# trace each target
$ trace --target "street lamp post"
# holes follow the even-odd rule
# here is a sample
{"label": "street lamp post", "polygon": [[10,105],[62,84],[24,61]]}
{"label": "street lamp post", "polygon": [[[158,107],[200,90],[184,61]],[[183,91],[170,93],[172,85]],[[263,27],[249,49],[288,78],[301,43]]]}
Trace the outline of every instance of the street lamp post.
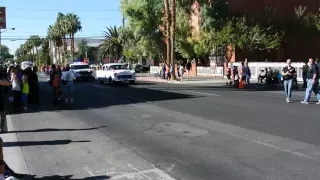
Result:
{"label": "street lamp post", "polygon": [[[2,33],[3,33],[9,29],[6,29],[2,31],[1,30],[0,28],[0,59],[2,59],[2,50],[1,37]],[[15,30],[15,28],[10,28],[10,30]]]}

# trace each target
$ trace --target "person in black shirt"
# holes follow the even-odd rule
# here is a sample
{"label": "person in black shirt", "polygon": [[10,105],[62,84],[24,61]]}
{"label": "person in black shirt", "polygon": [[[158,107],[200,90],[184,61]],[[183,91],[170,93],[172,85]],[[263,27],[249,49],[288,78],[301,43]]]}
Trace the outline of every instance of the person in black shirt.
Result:
{"label": "person in black shirt", "polygon": [[318,66],[317,66],[312,58],[310,58],[309,61],[309,69],[307,73],[307,83],[306,94],[304,100],[300,102],[307,105],[309,102],[312,91],[314,92],[317,97],[318,101],[316,104],[320,104],[320,100],[319,83],[319,73]]}
{"label": "person in black shirt", "polygon": [[283,68],[282,73],[283,78],[284,82],[284,87],[286,96],[286,100],[289,104],[291,101],[292,89],[292,85],[294,76],[296,73],[296,72],[295,68],[291,66],[291,61],[289,58],[287,61],[287,66]]}
{"label": "person in black shirt", "polygon": [[187,73],[187,77],[190,78],[191,76],[191,71],[192,65],[190,61],[188,60],[187,59],[186,67]]}

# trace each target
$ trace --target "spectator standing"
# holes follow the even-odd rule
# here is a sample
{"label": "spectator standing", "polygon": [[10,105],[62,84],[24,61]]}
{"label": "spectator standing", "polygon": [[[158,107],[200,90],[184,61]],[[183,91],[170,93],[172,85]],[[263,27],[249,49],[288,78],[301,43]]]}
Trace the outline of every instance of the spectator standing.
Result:
{"label": "spectator standing", "polygon": [[188,59],[186,65],[187,76],[188,80],[191,76],[192,64],[191,63]]}
{"label": "spectator standing", "polygon": [[291,61],[289,58],[287,61],[287,66],[283,68],[282,72],[282,76],[284,81],[284,88],[286,96],[286,100],[288,104],[289,103],[291,102],[292,90],[293,79],[296,72],[295,68],[292,66],[291,65]]}
{"label": "spectator standing", "polygon": [[75,102],[74,101],[74,95],[73,97],[74,91],[74,80],[76,80],[76,78],[73,72],[74,71],[70,71],[70,67],[68,65],[63,73],[62,71],[62,75],[61,79],[63,87],[62,87],[64,94],[65,98],[65,102],[66,104]]}
{"label": "spectator standing", "polygon": [[314,92],[317,97],[318,101],[316,104],[320,104],[320,100],[319,83],[319,73],[318,66],[315,64],[314,59],[310,58],[309,61],[309,69],[307,73],[307,85],[305,97],[303,101],[301,101],[301,103],[306,104],[310,103],[309,102],[312,91]]}
{"label": "spectator standing", "polygon": [[307,61],[303,67],[302,68],[303,85],[303,88],[306,88],[307,86],[307,75],[309,68],[308,63]]}
{"label": "spectator standing", "polygon": [[27,72],[25,72],[22,78],[22,90],[21,101],[23,106],[23,110],[25,111],[29,111],[28,110],[27,106],[28,102],[29,86]]}
{"label": "spectator standing", "polygon": [[13,70],[12,68],[11,77],[12,85],[13,101],[13,106],[15,112],[16,110],[16,112],[20,111],[21,105],[21,78],[20,80],[17,73],[17,69],[15,67]]}

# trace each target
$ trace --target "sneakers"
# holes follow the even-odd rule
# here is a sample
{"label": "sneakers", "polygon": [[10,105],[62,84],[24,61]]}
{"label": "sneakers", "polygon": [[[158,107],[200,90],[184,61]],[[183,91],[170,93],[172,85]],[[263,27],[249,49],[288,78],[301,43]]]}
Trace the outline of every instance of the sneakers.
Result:
{"label": "sneakers", "polygon": [[300,102],[303,104],[309,104],[309,102],[303,101]]}

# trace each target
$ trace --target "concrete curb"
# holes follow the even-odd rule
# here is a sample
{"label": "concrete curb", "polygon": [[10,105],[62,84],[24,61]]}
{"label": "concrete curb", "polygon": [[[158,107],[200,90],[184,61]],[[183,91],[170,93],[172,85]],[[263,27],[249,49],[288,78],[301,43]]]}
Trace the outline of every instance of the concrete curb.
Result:
{"label": "concrete curb", "polygon": [[[4,159],[10,168],[14,170],[16,173],[23,174],[31,174],[30,170],[28,167],[28,166],[27,162],[23,153],[22,147],[18,146],[13,146],[15,147],[5,147],[3,148],[4,154]],[[17,133],[14,132],[15,130],[12,120],[10,115],[7,115],[7,121],[8,131],[13,133],[1,134],[1,135],[3,139],[4,143],[7,142],[19,142],[18,138]]]}

